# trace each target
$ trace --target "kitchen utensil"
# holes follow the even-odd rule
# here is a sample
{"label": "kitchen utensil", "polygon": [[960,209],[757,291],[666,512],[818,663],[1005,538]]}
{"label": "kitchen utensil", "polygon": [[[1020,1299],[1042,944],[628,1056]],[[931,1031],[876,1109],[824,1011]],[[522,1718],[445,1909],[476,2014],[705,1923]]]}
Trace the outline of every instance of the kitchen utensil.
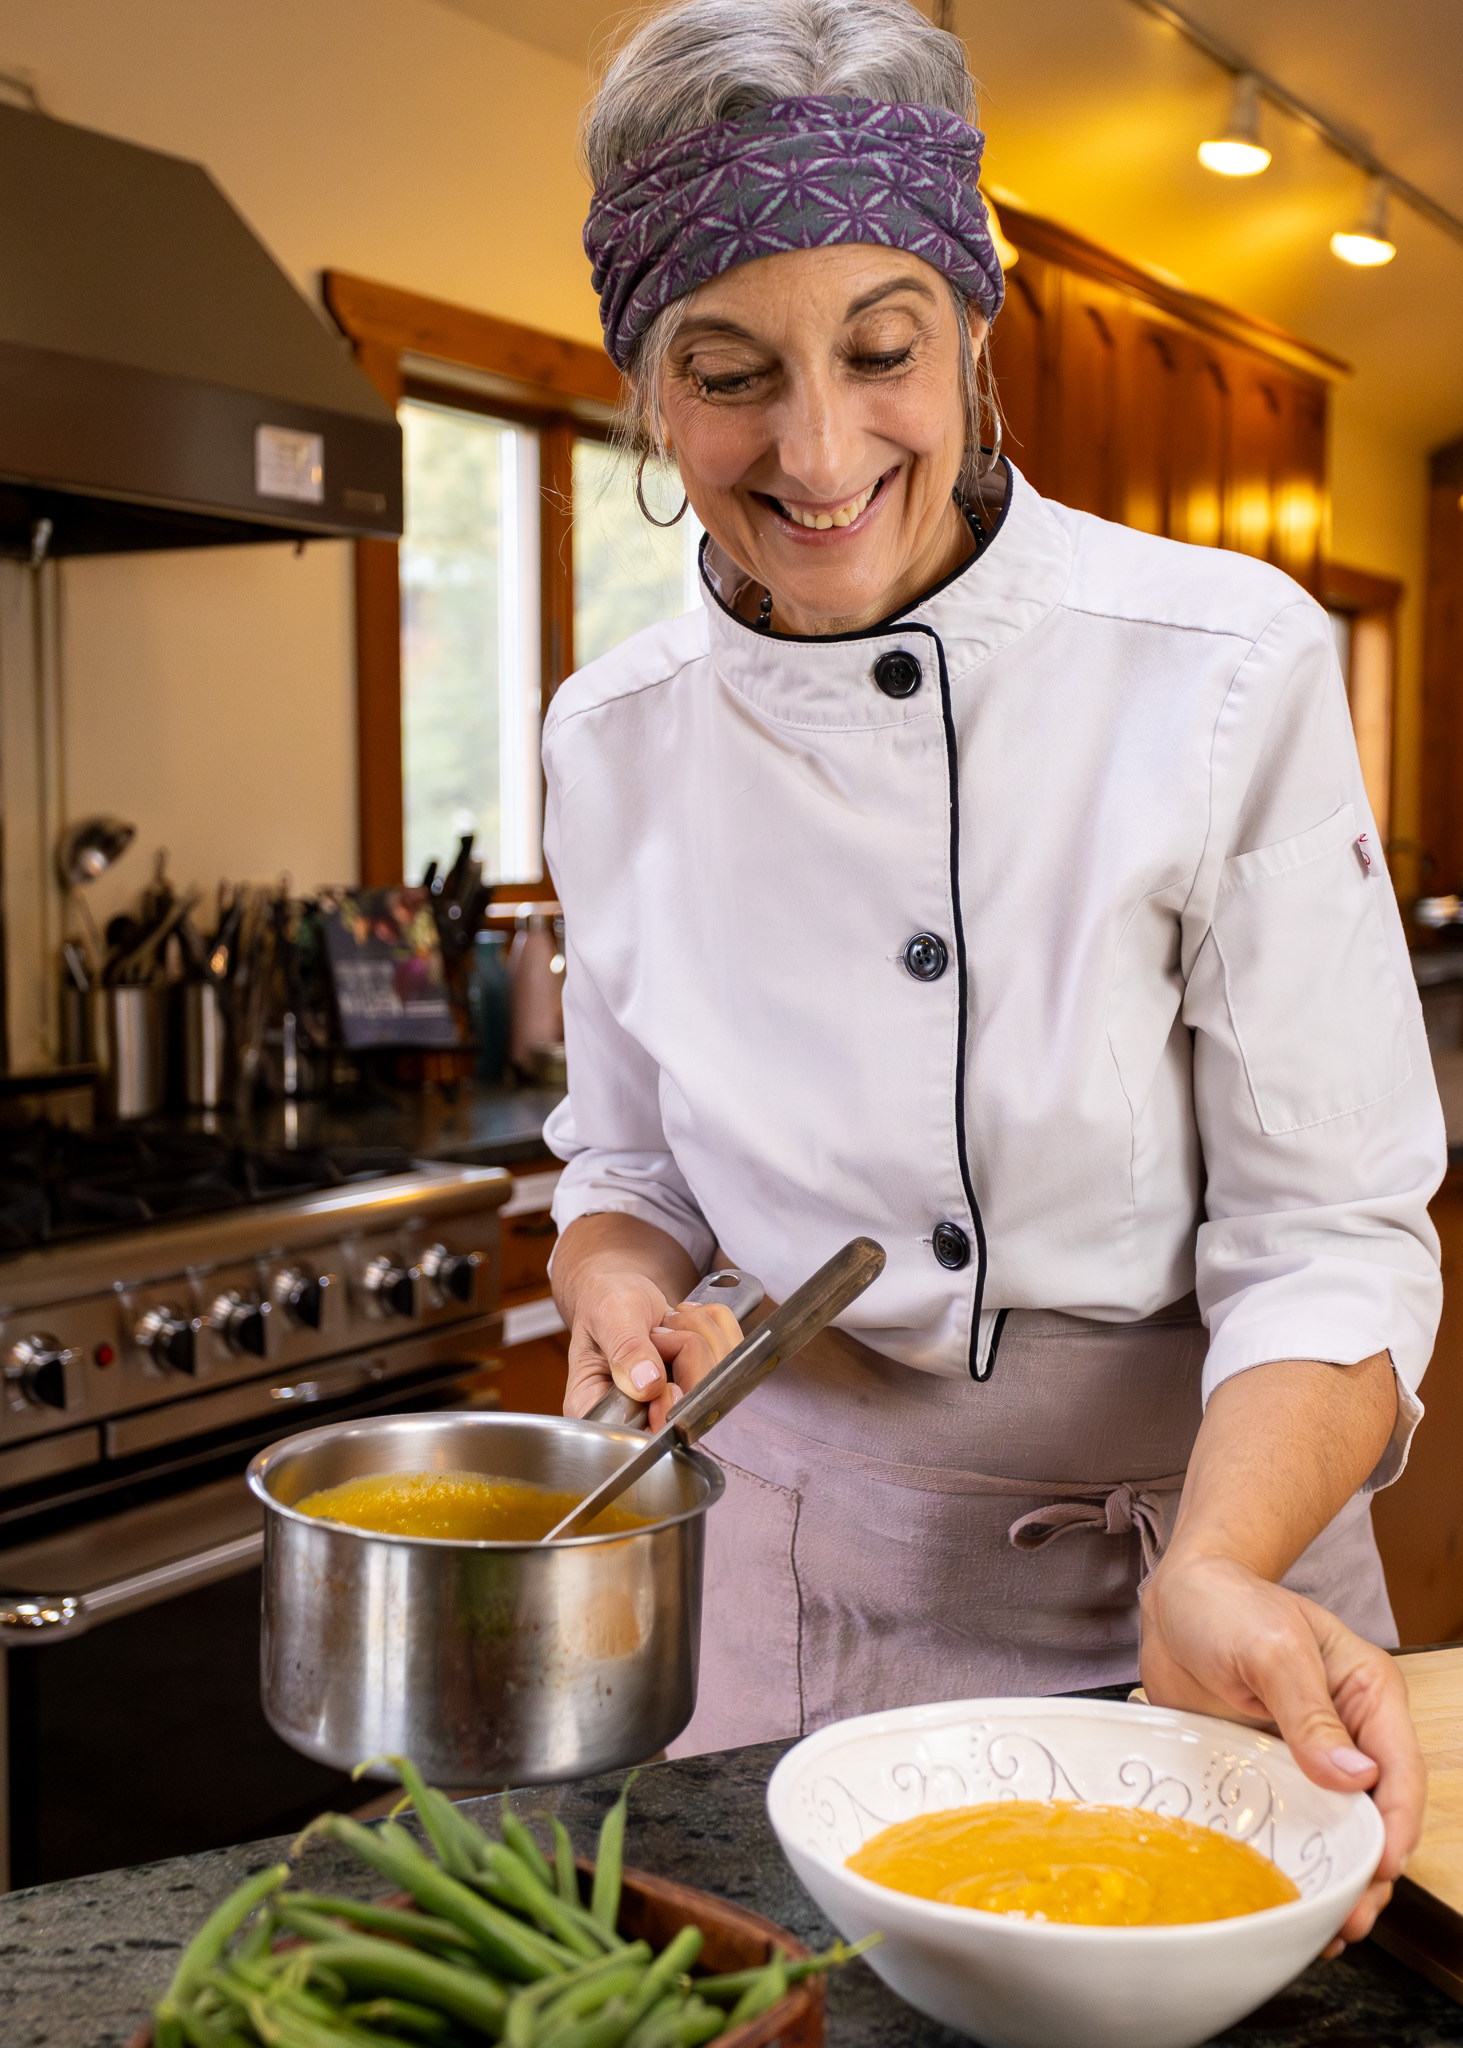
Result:
{"label": "kitchen utensil", "polygon": [[507,961],[511,980],[510,1007],[510,1060],[526,1080],[533,1081],[533,1048],[538,1045],[561,1044],[564,1036],[562,1000],[564,957],[555,928],[556,919],[548,914],[530,913],[519,918]]}
{"label": "kitchen utensil", "polygon": [[887,1255],[873,1239],[860,1237],[850,1241],[793,1294],[677,1404],[666,1424],[616,1471],[610,1474],[542,1539],[546,1546],[578,1534],[628,1486],[643,1478],[666,1453],[692,1444],[752,1391],[781,1360],[794,1354],[865,1290],[883,1269]]}
{"label": "kitchen utensil", "polygon": [[118,983],[146,981],[154,972],[160,951],[168,938],[199,901],[199,895],[196,891],[185,897],[174,899],[151,922],[136,945],[117,962],[113,970],[113,977]]}
{"label": "kitchen utensil", "polygon": [[1409,1858],[1406,1875],[1396,1882],[1392,1901],[1373,1928],[1373,1940],[1459,2002],[1463,2004],[1463,1647],[1403,1655],[1396,1660],[1406,1682],[1412,1716],[1428,1771],[1428,1805],[1421,1839]]}
{"label": "kitchen utensil", "polygon": [[313,1492],[365,1474],[456,1469],[501,1476],[577,1493],[588,1491],[623,1461],[632,1433],[529,1413],[475,1412],[385,1417],[329,1426],[286,1439],[254,1458],[248,1484],[265,1509],[260,1688],[265,1714],[285,1743],[342,1770],[385,1752],[411,1755],[435,1783],[457,1786],[538,1783],[574,1778],[645,1760],[687,1725],[695,1703],[705,1513],[724,1490],[721,1469],[706,1455],[679,1446],[632,1490],[627,1506],[653,1519],[641,1530],[556,1544],[452,1541],[385,1535],[300,1514],[295,1504]]}
{"label": "kitchen utensil", "polygon": [[135,837],[137,827],[113,816],[99,815],[83,819],[65,829],[58,844],[56,859],[59,878],[68,889],[84,886],[98,878],[125,852]]}
{"label": "kitchen utensil", "polygon": [[[1343,1922],[1371,1878],[1384,1844],[1383,1821],[1366,1794],[1328,1791],[1309,1781],[1279,1739],[1224,1720],[1121,1702],[1035,1698],[979,1700],[894,1709],[834,1724],[801,1741],[778,1763],[768,1787],[768,1814],[789,1863],[815,1901],[844,1937],[884,1933],[865,1961],[893,1990],[921,2012],[992,2048],[1193,2048],[1263,2003],[1312,1961]],[[1271,1857],[1301,1890],[1298,1901],[1234,1919],[1150,1927],[1071,1925],[986,1912],[903,1894],[850,1872],[845,1859],[885,1826],[923,1813],[998,1799],[1053,1797],[1144,1808],[1217,1827]]]}
{"label": "kitchen utensil", "polygon": [[218,1109],[224,1102],[227,1084],[228,1040],[222,993],[218,983],[208,980],[177,983],[174,990],[174,1010],[180,1054],[180,1075],[184,1104],[191,1108]]}
{"label": "kitchen utensil", "polygon": [[156,1114],[164,1105],[166,1088],[164,987],[156,983],[127,983],[96,989],[92,999],[92,1028],[95,1056],[102,1070],[100,1089],[103,1113],[123,1120]]}
{"label": "kitchen utensil", "polygon": [[[753,1276],[731,1267],[723,1267],[705,1276],[685,1298],[684,1306],[719,1304],[727,1308],[739,1323],[760,1305],[765,1297],[761,1283]],[[614,1388],[589,1410],[584,1420],[615,1426],[645,1428],[648,1411],[646,1405]]]}

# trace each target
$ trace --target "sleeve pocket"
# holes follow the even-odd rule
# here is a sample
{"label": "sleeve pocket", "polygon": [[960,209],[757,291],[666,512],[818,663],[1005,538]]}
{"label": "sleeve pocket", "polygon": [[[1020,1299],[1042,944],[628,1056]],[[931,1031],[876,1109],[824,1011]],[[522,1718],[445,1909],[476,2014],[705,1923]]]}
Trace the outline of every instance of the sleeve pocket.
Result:
{"label": "sleeve pocket", "polygon": [[1261,1127],[1271,1136],[1295,1131],[1363,1108],[1390,1095],[1411,1077],[1402,994],[1386,942],[1378,891],[1388,886],[1382,869],[1366,870],[1356,852],[1357,824],[1349,803],[1325,822],[1291,839],[1233,857],[1223,864],[1212,931],[1223,966],[1228,1011]]}

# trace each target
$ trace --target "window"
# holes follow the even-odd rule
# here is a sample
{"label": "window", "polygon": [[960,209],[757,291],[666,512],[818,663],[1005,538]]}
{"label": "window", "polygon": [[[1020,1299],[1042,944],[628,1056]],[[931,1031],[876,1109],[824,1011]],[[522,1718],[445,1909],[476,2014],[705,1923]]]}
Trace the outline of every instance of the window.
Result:
{"label": "window", "polygon": [[407,532],[400,551],[402,659],[402,745],[406,876],[415,880],[433,858],[446,870],[461,834],[472,832],[487,880],[536,880],[541,874],[538,744],[540,718],[539,475],[537,436],[515,425],[445,406],[408,399],[398,410],[404,438]]}
{"label": "window", "polygon": [[[574,594],[574,652],[576,667],[585,665],[643,627],[691,609],[700,601],[697,551],[702,530],[689,509],[678,524],[665,529],[649,525],[634,501],[634,467],[622,449],[580,436],[575,439],[572,456],[572,498]],[[655,500],[647,497],[658,518],[667,516]]]}
{"label": "window", "polygon": [[652,527],[634,504],[634,465],[607,437],[620,379],[601,351],[338,273],[326,274],[326,303],[355,345],[359,361],[397,410],[405,444],[406,532],[400,546],[372,540],[356,543],[357,641],[361,881],[369,886],[418,879],[430,861],[450,864],[462,833],[472,832],[488,878],[542,896],[540,727],[543,708],[565,674],[608,651],[633,632],[698,605],[697,526],[689,512],[674,528]]}

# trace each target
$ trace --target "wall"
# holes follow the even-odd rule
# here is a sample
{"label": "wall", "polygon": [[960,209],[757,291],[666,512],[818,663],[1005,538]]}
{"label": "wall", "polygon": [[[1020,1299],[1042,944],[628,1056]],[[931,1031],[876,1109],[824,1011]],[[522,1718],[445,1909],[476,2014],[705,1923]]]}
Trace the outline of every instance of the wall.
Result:
{"label": "wall", "polygon": [[1332,393],[1330,469],[1332,483],[1330,557],[1337,562],[1401,579],[1405,588],[1398,615],[1398,639],[1394,705],[1390,866],[1403,902],[1417,893],[1419,877],[1414,847],[1423,837],[1421,820],[1422,666],[1423,605],[1426,571],[1427,468],[1425,451],[1378,429],[1369,418],[1364,395],[1344,380]]}
{"label": "wall", "polygon": [[[585,195],[572,157],[584,72],[426,0],[65,0],[0,0],[0,69],[26,70],[54,114],[203,162],[275,255],[313,297],[322,267],[342,268],[595,342],[599,334],[579,238]],[[146,878],[153,846],[167,844],[179,883],[290,872],[301,887],[354,877],[356,847],[350,556],[341,544],[315,543],[300,557],[280,546],[71,562],[62,569],[65,812],[110,809],[139,823],[137,845],[92,894],[103,917],[134,895]],[[15,1060],[39,1053],[39,1018],[19,1018]]]}

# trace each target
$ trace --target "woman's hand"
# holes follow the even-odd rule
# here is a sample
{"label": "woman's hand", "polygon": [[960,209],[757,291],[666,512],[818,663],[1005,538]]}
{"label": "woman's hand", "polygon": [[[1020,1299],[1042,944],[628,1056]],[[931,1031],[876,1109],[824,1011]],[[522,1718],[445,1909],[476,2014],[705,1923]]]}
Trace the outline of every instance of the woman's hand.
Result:
{"label": "woman's hand", "polygon": [[643,1276],[624,1276],[583,1292],[569,1344],[569,1376],[564,1413],[583,1417],[613,1385],[636,1400],[649,1404],[649,1425],[654,1430],[663,1424],[677,1399],[690,1390],[742,1340],[739,1325],[726,1307],[712,1304],[669,1309],[661,1290]]}
{"label": "woman's hand", "polygon": [[660,1428],[678,1398],[697,1384],[742,1338],[732,1313],[720,1305],[671,1308],[695,1285],[696,1270],[679,1243],[653,1226],[620,1214],[586,1216],[568,1227],[554,1254],[553,1283],[556,1302],[571,1330],[565,1415],[584,1417],[612,1386],[649,1407],[649,1427]]}
{"label": "woman's hand", "polygon": [[1308,1777],[1329,1789],[1371,1791],[1385,1827],[1385,1846],[1375,1877],[1326,1952],[1330,1956],[1369,1933],[1420,1834],[1426,1791],[1425,1767],[1410,1719],[1405,1684],[1391,1656],[1357,1636],[1321,1607],[1267,1580],[1234,1558],[1175,1549],[1161,1561],[1144,1590],[1141,1676],[1148,1698],[1158,1704],[1247,1720],[1278,1730]]}

